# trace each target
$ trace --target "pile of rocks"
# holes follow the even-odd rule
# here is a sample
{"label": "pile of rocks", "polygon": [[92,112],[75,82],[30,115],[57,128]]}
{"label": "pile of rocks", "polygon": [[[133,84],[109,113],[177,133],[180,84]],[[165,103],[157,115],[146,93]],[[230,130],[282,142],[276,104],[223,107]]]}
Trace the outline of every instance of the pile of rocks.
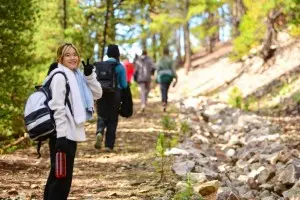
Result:
{"label": "pile of rocks", "polygon": [[174,172],[183,178],[183,181],[177,184],[177,191],[183,190],[186,185],[185,180],[188,174],[193,182],[193,187],[195,191],[203,196],[217,192],[217,200],[226,200],[243,199],[247,200],[254,199],[270,200],[300,198],[300,161],[299,157],[300,153],[297,148],[300,143],[299,140],[288,141],[283,139],[284,135],[280,132],[280,127],[276,127],[267,120],[254,114],[245,112],[238,109],[231,108],[227,105],[207,98],[202,97],[200,98],[190,98],[180,102],[179,104],[181,112],[180,121],[187,121],[192,129],[191,137],[186,137],[183,143],[165,153],[175,155],[176,158],[173,167]]}

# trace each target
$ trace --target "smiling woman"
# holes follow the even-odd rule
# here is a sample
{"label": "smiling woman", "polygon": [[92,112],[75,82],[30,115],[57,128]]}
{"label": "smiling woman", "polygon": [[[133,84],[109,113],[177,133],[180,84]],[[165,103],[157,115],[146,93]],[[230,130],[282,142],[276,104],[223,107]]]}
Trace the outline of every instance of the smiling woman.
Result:
{"label": "smiling woman", "polygon": [[[102,96],[102,89],[100,84],[96,79],[96,75],[93,71],[93,65],[89,64],[88,59],[86,65],[83,61],[84,71],[83,73],[78,69],[80,58],[77,48],[73,44],[66,43],[58,48],[57,53],[57,58],[58,66],[49,75],[46,79],[46,83],[50,82],[49,86],[51,93],[51,99],[49,102],[49,108],[54,112],[53,116],[55,123],[55,134],[51,135],[49,140],[51,168],[44,192],[44,200],[67,199],[71,187],[73,172],[74,161],[77,148],[77,142],[85,141],[86,137],[84,127],[84,123],[92,117],[94,101]],[[56,154],[61,154],[66,155],[65,164],[62,168],[65,169],[65,176],[54,176],[57,169]],[[65,73],[65,77],[61,75]],[[56,72],[62,72],[59,74]],[[67,88],[69,92],[67,94]]]}
{"label": "smiling woman", "polygon": [[66,43],[58,48],[57,55],[58,60],[57,61],[67,67],[72,70],[77,69],[79,65],[80,57],[77,48],[73,45],[69,43]]}

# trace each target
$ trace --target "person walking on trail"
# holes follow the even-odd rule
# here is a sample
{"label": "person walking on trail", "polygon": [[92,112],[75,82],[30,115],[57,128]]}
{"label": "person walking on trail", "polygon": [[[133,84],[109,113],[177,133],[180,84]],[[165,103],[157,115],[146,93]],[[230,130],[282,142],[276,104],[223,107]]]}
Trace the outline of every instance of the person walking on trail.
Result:
{"label": "person walking on trail", "polygon": [[173,86],[173,87],[176,85],[177,81],[177,76],[175,68],[175,63],[171,57],[169,55],[169,50],[168,48],[164,48],[163,57],[158,61],[157,68],[157,74],[156,81],[159,83],[160,87],[161,94],[161,98],[163,109],[164,113],[165,112],[167,107],[168,101],[168,93],[170,85],[175,77],[175,80]]}
{"label": "person walking on trail", "polygon": [[103,62],[95,62],[97,78],[100,82],[103,88],[103,95],[101,99],[97,100],[97,116],[98,114],[97,123],[96,138],[95,149],[101,149],[102,141],[105,136],[105,151],[109,152],[113,151],[115,143],[116,137],[116,131],[118,123],[118,119],[120,103],[120,90],[127,88],[126,74],[124,66],[120,63],[119,59],[120,55],[118,46],[114,44],[108,45],[107,54],[109,59]]}
{"label": "person walking on trail", "polygon": [[140,88],[140,90],[141,96],[140,94],[141,102],[141,108],[139,112],[143,112],[144,111],[147,104],[148,97],[151,87],[151,78],[155,71],[156,67],[152,59],[148,56],[147,57],[147,52],[145,49],[142,53],[142,54],[135,62],[135,71],[134,78],[136,82],[137,82]]}
{"label": "person walking on trail", "polygon": [[[101,84],[96,79],[96,74],[93,70],[93,65],[90,65],[88,59],[86,65],[83,61],[84,69],[84,74],[79,70],[80,58],[78,51],[75,46],[69,43],[66,43],[58,48],[57,55],[57,67],[52,70],[46,80],[56,72],[61,71],[65,73],[67,79],[60,73],[54,75],[50,85],[52,96],[52,98],[49,102],[50,109],[54,111],[54,118],[56,125],[56,135],[51,136],[49,141],[50,153],[50,158],[51,168],[44,192],[44,200],[66,200],[68,196],[71,187],[73,171],[74,161],[78,142],[86,140],[86,137],[84,127],[84,123],[92,117],[93,107],[94,100],[101,98],[102,94]],[[62,152],[66,154],[66,176],[62,178],[56,177],[55,172],[56,169],[55,158],[58,151]],[[64,87],[68,81],[70,92],[67,98],[68,98],[70,105],[65,104],[67,87]]]}
{"label": "person walking on trail", "polygon": [[134,64],[130,62],[129,61],[127,58],[123,61],[123,64],[126,70],[126,75],[127,83],[130,85],[132,81],[135,68],[134,70]]}

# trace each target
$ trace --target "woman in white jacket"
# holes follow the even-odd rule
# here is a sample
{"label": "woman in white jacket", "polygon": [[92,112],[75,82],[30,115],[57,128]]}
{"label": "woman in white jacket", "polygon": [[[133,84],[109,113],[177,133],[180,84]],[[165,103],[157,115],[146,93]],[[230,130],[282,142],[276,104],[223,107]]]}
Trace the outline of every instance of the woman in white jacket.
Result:
{"label": "woman in white jacket", "polygon": [[[70,191],[72,180],[73,168],[76,150],[77,148],[77,142],[84,141],[86,137],[84,129],[84,123],[92,117],[94,100],[101,98],[102,94],[102,89],[100,84],[96,79],[96,75],[93,69],[93,65],[90,65],[88,60],[86,65],[83,61],[84,71],[84,75],[79,71],[80,59],[79,53],[74,45],[67,43],[58,48],[57,57],[58,67],[51,72],[47,78],[51,77],[56,71],[62,71],[66,74],[67,80],[60,72],[53,77],[50,86],[52,98],[49,102],[50,109],[54,111],[54,118],[56,125],[56,135],[52,136],[49,141],[51,165],[50,173],[45,187],[44,196],[44,200],[66,200]],[[57,178],[55,175],[55,157],[57,150],[66,153],[66,176],[63,178]],[[68,97],[69,105],[65,103],[67,87],[66,86],[68,80],[70,91]]]}

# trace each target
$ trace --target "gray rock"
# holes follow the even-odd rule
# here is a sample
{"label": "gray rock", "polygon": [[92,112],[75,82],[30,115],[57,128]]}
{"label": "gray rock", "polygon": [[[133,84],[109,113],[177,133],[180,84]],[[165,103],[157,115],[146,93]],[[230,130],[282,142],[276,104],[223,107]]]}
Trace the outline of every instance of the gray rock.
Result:
{"label": "gray rock", "polygon": [[262,198],[262,200],[278,200],[273,196],[270,196]]}
{"label": "gray rock", "polygon": [[271,184],[266,183],[261,185],[258,187],[264,190],[269,190],[269,191],[273,190],[274,186],[275,185]]}
{"label": "gray rock", "polygon": [[184,189],[188,188],[188,184],[186,182],[182,181],[178,182],[177,182],[176,186],[175,190],[176,188],[176,192],[180,192],[186,190]]}
{"label": "gray rock", "polygon": [[286,185],[291,185],[295,184],[300,177],[300,167],[298,162],[294,161],[292,163],[288,164],[287,165],[283,171],[279,174],[278,181]]}
{"label": "gray rock", "polygon": [[231,191],[226,191],[224,192],[218,193],[217,196],[216,200],[240,200],[240,197],[239,199],[238,195]]}
{"label": "gray rock", "polygon": [[253,191],[249,191],[245,193],[240,195],[242,199],[249,200],[250,199],[254,199],[255,197],[254,192]]}
{"label": "gray rock", "polygon": [[285,198],[287,199],[291,198],[300,197],[300,181],[298,180],[296,184],[290,189],[283,192],[284,199]]}
{"label": "gray rock", "polygon": [[218,179],[219,178],[219,174],[211,169],[214,169],[212,168],[204,167],[196,166],[195,168],[195,172],[200,173],[204,173],[208,180]]}
{"label": "gray rock", "polygon": [[287,190],[286,186],[282,183],[278,182],[277,181],[274,185],[274,190],[273,188],[274,192],[275,192],[279,194],[283,193],[282,192]]}
{"label": "gray rock", "polygon": [[195,162],[191,160],[186,160],[188,161],[178,162],[174,163],[172,168],[176,174],[180,176],[184,176],[189,172],[191,172],[195,165]]}
{"label": "gray rock", "polygon": [[202,183],[206,181],[207,181],[207,179],[204,173],[190,173],[190,180],[193,182]]}
{"label": "gray rock", "polygon": [[266,169],[263,170],[263,172],[262,170],[258,176],[257,181],[259,184],[263,184],[266,183],[276,175],[276,173],[274,169],[270,168]]}
{"label": "gray rock", "polygon": [[261,199],[267,197],[268,197],[272,194],[267,190],[263,190],[260,195],[259,195]]}

